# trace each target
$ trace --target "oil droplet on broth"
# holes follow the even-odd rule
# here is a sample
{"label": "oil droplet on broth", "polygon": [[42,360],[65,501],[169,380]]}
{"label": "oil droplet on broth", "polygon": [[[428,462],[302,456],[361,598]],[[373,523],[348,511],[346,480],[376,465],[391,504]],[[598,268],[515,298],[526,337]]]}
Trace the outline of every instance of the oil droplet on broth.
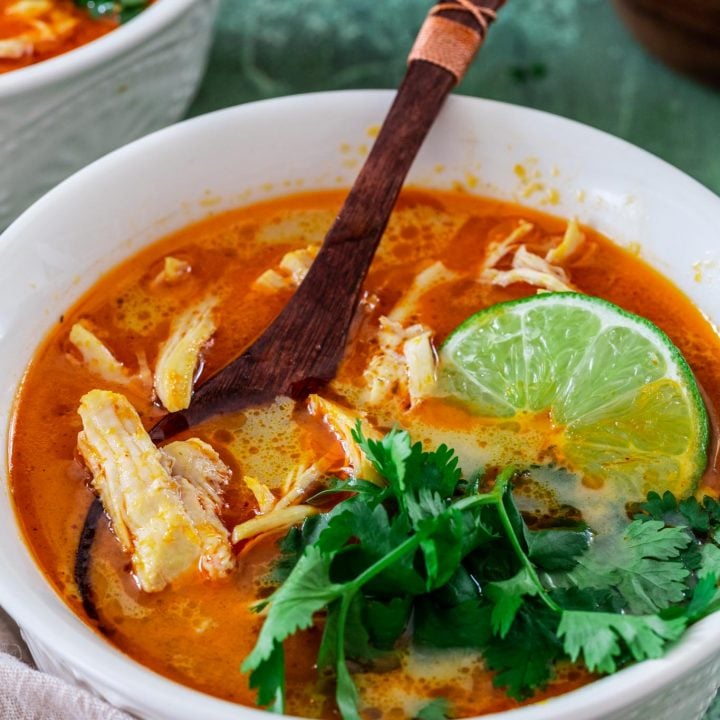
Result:
{"label": "oil droplet on broth", "polygon": [[301,429],[294,420],[295,402],[288,398],[278,398],[274,403],[223,416],[220,420],[208,422],[204,429],[212,436],[220,432],[224,440],[224,448],[233,455],[244,475],[251,475],[273,490],[281,487],[289,475],[297,469],[299,458],[303,457],[304,444]]}
{"label": "oil droplet on broth", "polygon": [[[398,708],[402,710],[402,717],[417,717],[418,713],[429,701],[447,694],[448,688],[452,687],[452,701],[467,702],[475,689],[472,670],[482,668],[482,660],[477,652],[466,650],[432,650],[412,646],[401,656],[396,668],[357,673],[354,677],[360,698],[361,710],[368,708]],[[386,713],[387,718],[394,713]]]}

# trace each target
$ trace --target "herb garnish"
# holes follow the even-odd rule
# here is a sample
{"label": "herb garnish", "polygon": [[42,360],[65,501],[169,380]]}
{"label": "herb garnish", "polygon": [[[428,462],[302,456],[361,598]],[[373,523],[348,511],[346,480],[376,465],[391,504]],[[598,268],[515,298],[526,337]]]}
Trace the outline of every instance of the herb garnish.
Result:
{"label": "herb garnish", "polygon": [[[596,536],[585,525],[537,530],[529,529],[511,496],[515,468],[506,468],[492,481],[462,480],[456,455],[445,446],[427,453],[403,431],[395,429],[378,442],[364,438],[359,424],[352,436],[387,483],[382,486],[359,479],[337,482],[314,498],[321,501],[336,492],[355,493],[324,514],[311,517],[284,538],[274,577],[282,583],[269,599],[255,607],[268,609],[256,646],[241,666],[258,692],[258,704],[280,713],[284,708],[283,640],[313,624],[316,613],[325,612],[324,630],[317,660],[318,671],[332,673],[336,681],[336,700],[344,720],[358,719],[357,692],[345,660],[366,664],[406,642],[437,648],[461,647],[478,649],[495,674],[494,683],[519,700],[530,696],[551,680],[555,661],[568,658],[597,673],[610,673],[633,661],[658,657],[690,624],[719,608],[720,549],[715,543],[720,527],[720,505],[713,500],[677,502],[671,494],[651,494],[620,537]],[[427,708],[426,716],[440,715],[440,705]]]}
{"label": "herb garnish", "polygon": [[93,18],[104,18],[116,20],[121,23],[125,23],[146,9],[150,4],[150,0],[74,0],[75,4],[79,7],[86,9]]}

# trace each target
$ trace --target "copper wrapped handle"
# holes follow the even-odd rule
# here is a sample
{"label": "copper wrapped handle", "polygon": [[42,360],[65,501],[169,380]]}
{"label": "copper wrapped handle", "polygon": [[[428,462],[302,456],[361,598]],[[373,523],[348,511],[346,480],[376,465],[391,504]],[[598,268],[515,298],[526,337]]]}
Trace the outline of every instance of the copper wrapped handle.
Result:
{"label": "copper wrapped handle", "polygon": [[441,0],[429,12],[408,57],[408,62],[425,61],[441,67],[452,75],[456,84],[461,80],[483,42],[490,24],[495,19],[497,10],[504,4],[505,0]]}

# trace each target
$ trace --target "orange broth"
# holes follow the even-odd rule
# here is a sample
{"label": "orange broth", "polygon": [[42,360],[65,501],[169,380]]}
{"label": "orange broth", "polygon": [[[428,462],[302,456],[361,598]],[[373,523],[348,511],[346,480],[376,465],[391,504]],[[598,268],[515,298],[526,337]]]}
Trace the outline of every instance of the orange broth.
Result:
{"label": "orange broth", "polygon": [[32,38],[31,50],[20,53],[18,57],[0,57],[0,74],[38,63],[69,51],[86,44],[117,28],[118,24],[115,20],[104,18],[93,18],[85,9],[77,7],[72,0],[50,0],[53,9],[35,18],[31,16],[21,16],[11,10],[18,4],[18,0],[0,0],[0,43],[5,40],[20,38]]}
{"label": "orange broth", "polygon": [[[79,531],[92,497],[87,474],[74,457],[80,419],[76,412],[82,394],[102,386],[74,357],[67,338],[71,325],[83,318],[122,362],[135,369],[137,352],[145,352],[151,367],[174,314],[202,298],[210,289],[220,297],[218,332],[205,353],[200,383],[261,333],[291,295],[288,290],[259,295],[252,282],[290,250],[320,242],[342,202],[343,192],[328,191],[293,195],[224,213],[178,231],[134,256],[101,279],[59,322],[37,351],[19,393],[12,430],[11,483],[17,513],[28,544],[53,587],[78,615],[86,620],[72,576]],[[262,579],[276,551],[274,535],[240,548],[240,568],[226,581],[188,581],[153,594],[140,592],[128,571],[128,561],[106,522],[102,522],[93,556],[92,582],[100,614],[99,630],[118,648],[161,675],[238,704],[254,705],[254,695],[239,667],[253,645],[262,620],[248,609],[251,603],[266,592]],[[504,238],[522,217],[536,226],[524,242],[542,255],[563,234],[567,221],[512,204],[462,194],[416,190],[403,192],[364,286],[380,300],[376,308],[364,310],[330,395],[348,402],[377,343],[377,317],[388,312],[420,271],[439,258],[462,278],[435,287],[422,298],[414,320],[433,328],[437,344],[464,319],[485,306],[535,293],[535,288],[521,283],[502,288],[474,281],[488,243]],[[636,257],[586,228],[586,242],[565,266],[573,283],[583,291],[605,298],[658,324],[682,350],[715,404],[720,402],[720,338],[695,306],[676,287]],[[321,423],[289,402],[279,408],[253,410],[213,420],[190,433],[211,443],[234,471],[222,520],[228,528],[254,514],[254,499],[242,481],[243,473],[258,475],[277,487],[304,447],[325,453],[337,442]],[[426,655],[422,671],[416,657],[395,667],[356,674],[366,718],[400,718],[410,714],[412,698],[448,697],[458,717],[508,709],[518,704],[497,687],[477,656],[464,652]],[[287,712],[308,716],[336,717],[332,688],[323,687],[312,665],[321,627],[293,637],[286,645],[288,695]],[[437,400],[395,419],[425,440],[422,429],[433,425],[449,431],[468,418]],[[168,254],[188,262],[193,269],[184,282],[160,290],[153,282]],[[546,691],[531,700],[562,693],[593,679],[574,668],[564,668]],[[146,398],[129,396],[148,428],[163,414]],[[381,428],[390,419],[370,415]]]}

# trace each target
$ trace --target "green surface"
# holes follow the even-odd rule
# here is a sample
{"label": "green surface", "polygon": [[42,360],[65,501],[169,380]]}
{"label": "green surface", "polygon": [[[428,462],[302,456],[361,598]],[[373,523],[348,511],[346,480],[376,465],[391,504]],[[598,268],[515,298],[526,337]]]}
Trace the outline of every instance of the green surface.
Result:
{"label": "green surface", "polygon": [[[542,109],[578,120],[624,138],[660,156],[720,194],[720,93],[669,70],[636,45],[615,15],[608,0],[508,0],[486,44],[458,91],[464,94],[487,97]],[[217,36],[205,82],[189,114],[194,115],[241,102],[294,93],[343,88],[395,87],[404,72],[405,56],[432,0],[222,0]]]}
{"label": "green surface", "polygon": [[[464,94],[486,97],[538,108],[584,122],[626,139],[671,162],[720,195],[720,93],[667,69],[637,46],[614,14],[609,0],[509,0],[478,59],[458,91]],[[223,0],[207,76],[188,115],[195,115],[243,102],[293,93],[346,88],[391,88],[397,85],[404,71],[405,57],[432,0]],[[705,720],[720,720],[720,703],[716,702]]]}

